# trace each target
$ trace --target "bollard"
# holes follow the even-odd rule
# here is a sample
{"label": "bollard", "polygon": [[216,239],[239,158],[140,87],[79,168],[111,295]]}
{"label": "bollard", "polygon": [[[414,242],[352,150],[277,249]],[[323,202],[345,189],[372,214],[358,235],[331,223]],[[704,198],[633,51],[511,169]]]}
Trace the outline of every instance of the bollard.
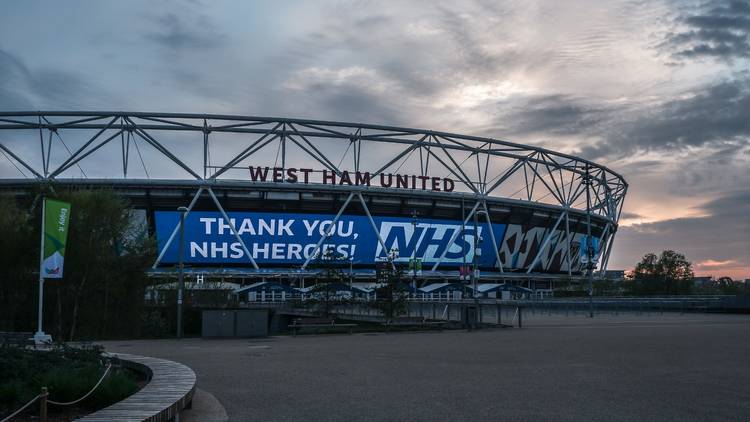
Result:
{"label": "bollard", "polygon": [[40,416],[39,418],[40,422],[47,422],[47,398],[48,394],[47,387],[42,387],[41,391],[40,400]]}
{"label": "bollard", "polygon": [[521,328],[522,328],[522,307],[519,306],[518,309],[518,327]]}

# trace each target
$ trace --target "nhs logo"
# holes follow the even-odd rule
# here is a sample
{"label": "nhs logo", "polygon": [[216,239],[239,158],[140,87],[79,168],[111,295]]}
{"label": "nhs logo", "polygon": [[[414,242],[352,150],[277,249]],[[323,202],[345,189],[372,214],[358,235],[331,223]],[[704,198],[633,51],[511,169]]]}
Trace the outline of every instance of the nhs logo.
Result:
{"label": "nhs logo", "polygon": [[[422,258],[424,263],[435,263],[444,254],[442,263],[456,263],[471,262],[474,258],[474,242],[475,234],[473,225],[466,225],[462,230],[462,224],[428,223],[419,223],[415,226],[410,222],[401,222],[381,221],[379,233],[387,248],[385,252],[378,241],[375,257],[385,257],[388,251],[394,248],[399,249],[399,256],[396,262],[408,262],[411,257]],[[480,265],[493,265],[495,258],[491,236],[488,232],[489,228],[487,224],[477,226],[477,233],[482,240],[481,245],[483,252]],[[495,224],[493,232],[496,242],[501,242],[504,231],[504,225]]]}

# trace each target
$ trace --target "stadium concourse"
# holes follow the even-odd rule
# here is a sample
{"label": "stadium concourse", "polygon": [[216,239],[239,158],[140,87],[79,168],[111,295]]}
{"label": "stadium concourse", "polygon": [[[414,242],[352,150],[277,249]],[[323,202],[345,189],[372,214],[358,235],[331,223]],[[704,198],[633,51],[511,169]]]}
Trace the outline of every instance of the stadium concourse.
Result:
{"label": "stadium concourse", "polygon": [[[0,147],[6,164],[0,166],[0,194],[22,200],[67,189],[109,189],[122,196],[133,206],[133,221],[157,239],[159,252],[149,274],[166,282],[176,279],[181,262],[188,278],[239,283],[242,287],[272,280],[300,290],[316,279],[321,267],[334,266],[363,289],[377,280],[378,264],[404,268],[414,290],[438,283],[516,285],[534,290],[547,290],[556,279],[580,279],[595,269],[606,270],[628,185],[621,176],[604,166],[575,156],[497,139],[426,130],[353,123],[248,116],[98,111],[0,112]],[[488,285],[488,294],[498,294]]]}
{"label": "stadium concourse", "polygon": [[569,421],[593,420],[624,421],[676,421],[697,420],[746,421],[750,410],[747,392],[742,386],[750,376],[746,358],[750,352],[750,315],[692,313],[638,314],[631,312],[618,315],[603,313],[592,319],[582,312],[577,315],[530,315],[522,329],[381,334],[279,336],[261,339],[202,339],[113,341],[103,342],[108,351],[163,357],[189,365],[198,375],[198,388],[214,396],[224,408],[230,420],[254,420],[273,421],[312,420],[342,421],[365,420],[454,421],[458,420]]}

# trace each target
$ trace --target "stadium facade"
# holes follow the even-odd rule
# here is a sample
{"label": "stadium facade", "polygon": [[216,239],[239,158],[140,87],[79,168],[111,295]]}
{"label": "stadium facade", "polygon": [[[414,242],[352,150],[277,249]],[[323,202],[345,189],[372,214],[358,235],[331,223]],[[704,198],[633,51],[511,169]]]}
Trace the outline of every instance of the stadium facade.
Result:
{"label": "stadium facade", "polygon": [[606,269],[628,185],[620,175],[601,165],[576,157],[537,147],[488,138],[406,128],[310,120],[221,115],[120,112],[0,112],[0,191],[18,197],[37,194],[39,187],[111,189],[129,200],[159,243],[159,255],[150,274],[169,277],[178,261],[180,215],[184,212],[184,256],[189,273],[260,279],[294,280],[315,275],[312,263],[333,251],[358,280],[373,279],[377,263],[390,254],[399,263],[420,262],[419,280],[454,280],[474,263],[485,280],[555,279],[581,276],[585,269],[581,254],[589,229],[599,270]]}

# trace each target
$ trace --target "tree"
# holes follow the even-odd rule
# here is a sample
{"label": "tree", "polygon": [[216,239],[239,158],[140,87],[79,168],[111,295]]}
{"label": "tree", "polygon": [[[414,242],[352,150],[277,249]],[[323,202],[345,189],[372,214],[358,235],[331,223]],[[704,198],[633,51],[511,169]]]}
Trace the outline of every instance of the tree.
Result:
{"label": "tree", "polygon": [[345,255],[336,252],[335,248],[328,248],[314,260],[310,267],[317,271],[315,284],[310,291],[311,297],[311,302],[318,305],[319,310],[324,316],[328,316],[335,305],[345,302],[337,293],[339,286],[344,283],[345,277],[342,270],[342,266],[346,259]]}
{"label": "tree", "polygon": [[35,217],[30,211],[31,201],[21,203],[3,198],[0,202],[0,307],[0,331],[36,331],[36,304],[38,280],[39,256],[39,230],[33,225]]}
{"label": "tree", "polygon": [[[72,203],[63,278],[45,280],[45,328],[58,340],[86,337],[135,336],[139,334],[141,316],[146,270],[154,255],[155,243],[135,222],[133,211],[125,200],[106,190],[89,191],[77,190],[46,195]],[[0,329],[31,331],[36,329],[36,298],[38,293],[40,224],[41,218],[41,195],[34,200],[20,201],[4,198],[0,203],[0,307]]]}
{"label": "tree", "polygon": [[694,275],[691,264],[683,254],[670,250],[665,250],[658,256],[653,253],[647,253],[636,266],[632,274],[632,283],[631,287],[634,294],[690,294],[692,287],[692,282]]}
{"label": "tree", "polygon": [[369,304],[379,310],[388,321],[403,313],[407,308],[407,302],[409,290],[404,280],[404,268],[399,265],[394,265],[393,257],[389,256],[386,262],[378,263],[377,274],[377,284],[375,289],[376,299]]}
{"label": "tree", "polygon": [[140,320],[139,312],[142,308],[145,283],[145,271],[153,258],[155,245],[134,219],[134,212],[125,200],[106,190],[81,190],[64,193],[58,196],[72,204],[68,242],[66,249],[66,261],[64,278],[53,283],[57,285],[57,337],[66,337],[71,340],[77,337],[80,321],[83,336],[107,336],[111,330],[119,334],[135,320]]}

